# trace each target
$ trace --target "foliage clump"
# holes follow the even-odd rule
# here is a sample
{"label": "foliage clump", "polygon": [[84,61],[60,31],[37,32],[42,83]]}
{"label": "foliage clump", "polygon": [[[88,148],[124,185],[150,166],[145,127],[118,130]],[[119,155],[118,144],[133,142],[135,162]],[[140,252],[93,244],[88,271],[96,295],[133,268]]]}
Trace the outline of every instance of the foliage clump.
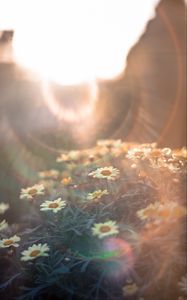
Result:
{"label": "foliage clump", "polygon": [[26,205],[27,213],[16,226],[8,226],[4,219],[0,224],[0,245],[1,291],[2,299],[15,299],[19,300],[40,299],[99,299],[169,300],[184,299],[186,291],[185,284],[185,218],[186,214],[185,201],[185,189],[183,184],[186,172],[186,149],[172,150],[168,148],[160,149],[154,144],[141,144],[123,143],[119,140],[102,140],[94,147],[86,150],[63,152],[58,156],[53,170],[38,170],[38,176],[33,185],[22,188],[18,205]]}

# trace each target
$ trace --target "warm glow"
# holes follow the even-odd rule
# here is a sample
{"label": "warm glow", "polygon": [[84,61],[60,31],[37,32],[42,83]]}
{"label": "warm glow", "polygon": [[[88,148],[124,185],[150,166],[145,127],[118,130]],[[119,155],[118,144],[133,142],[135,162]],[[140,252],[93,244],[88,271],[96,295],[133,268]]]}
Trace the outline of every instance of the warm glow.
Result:
{"label": "warm glow", "polygon": [[84,121],[87,117],[89,119],[91,113],[93,112],[95,104],[97,100],[97,88],[95,83],[91,81],[88,85],[87,90],[88,94],[87,95],[87,102],[83,104],[85,105],[80,105],[80,109],[76,110],[69,108],[65,108],[62,103],[59,104],[50,88],[50,84],[47,82],[43,82],[43,91],[45,98],[46,103],[51,112],[60,120],[64,120],[70,122],[79,122],[84,119]]}
{"label": "warm glow", "polygon": [[142,1],[138,0],[72,0],[0,0],[0,29],[11,28],[15,29],[14,47],[16,60],[21,64],[37,72],[46,78],[64,84],[73,84],[88,81],[92,81],[97,78],[101,78],[108,79],[120,74],[124,68],[125,64],[125,60],[129,50],[137,40],[145,28],[147,21],[154,15],[154,7],[158,0],[146,0]]}

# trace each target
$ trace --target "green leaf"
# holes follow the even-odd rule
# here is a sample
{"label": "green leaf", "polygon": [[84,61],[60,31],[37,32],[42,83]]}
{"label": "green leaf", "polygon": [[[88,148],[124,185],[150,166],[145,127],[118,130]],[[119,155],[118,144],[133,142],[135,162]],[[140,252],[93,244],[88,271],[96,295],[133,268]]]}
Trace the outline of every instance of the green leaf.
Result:
{"label": "green leaf", "polygon": [[69,273],[69,267],[68,267],[63,264],[58,268],[56,269],[50,274],[53,275],[57,275]]}
{"label": "green leaf", "polygon": [[22,273],[18,273],[13,276],[7,281],[0,285],[0,289],[5,289],[10,285],[11,285],[14,280],[21,275],[22,275]]}

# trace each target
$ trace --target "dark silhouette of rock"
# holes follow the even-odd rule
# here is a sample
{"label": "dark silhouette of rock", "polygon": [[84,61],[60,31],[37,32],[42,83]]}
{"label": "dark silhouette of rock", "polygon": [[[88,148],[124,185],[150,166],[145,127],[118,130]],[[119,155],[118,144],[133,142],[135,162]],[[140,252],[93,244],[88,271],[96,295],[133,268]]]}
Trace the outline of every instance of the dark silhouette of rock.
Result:
{"label": "dark silhouette of rock", "polygon": [[[186,111],[185,106],[186,102],[185,95],[186,82],[185,65],[186,54],[185,41],[185,5],[183,0],[162,0],[156,9],[156,16],[147,25],[145,32],[140,38],[136,45],[131,49],[127,59],[127,65],[125,70],[121,77],[111,82],[102,82],[100,87],[101,99],[105,103],[106,111],[108,105],[108,125],[105,132],[105,136],[121,137],[129,141],[144,142],[158,141],[161,146],[180,147],[186,145],[185,134],[185,127]],[[116,124],[115,128],[112,124],[111,118]]]}

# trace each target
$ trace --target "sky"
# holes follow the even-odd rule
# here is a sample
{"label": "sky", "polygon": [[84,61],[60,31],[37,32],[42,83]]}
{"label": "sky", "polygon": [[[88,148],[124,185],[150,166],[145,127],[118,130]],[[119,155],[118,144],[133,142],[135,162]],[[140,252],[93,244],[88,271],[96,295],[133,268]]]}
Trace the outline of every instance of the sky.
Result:
{"label": "sky", "polygon": [[155,11],[155,7],[159,1],[157,0],[52,0],[0,0],[0,30],[11,29],[15,29],[14,44],[14,53],[16,61],[20,64],[37,72],[44,77],[62,84],[71,84],[83,82],[89,82],[99,79],[109,79],[119,75],[124,70],[126,58],[130,49],[138,40],[141,35],[144,31],[148,20],[154,17]]}

